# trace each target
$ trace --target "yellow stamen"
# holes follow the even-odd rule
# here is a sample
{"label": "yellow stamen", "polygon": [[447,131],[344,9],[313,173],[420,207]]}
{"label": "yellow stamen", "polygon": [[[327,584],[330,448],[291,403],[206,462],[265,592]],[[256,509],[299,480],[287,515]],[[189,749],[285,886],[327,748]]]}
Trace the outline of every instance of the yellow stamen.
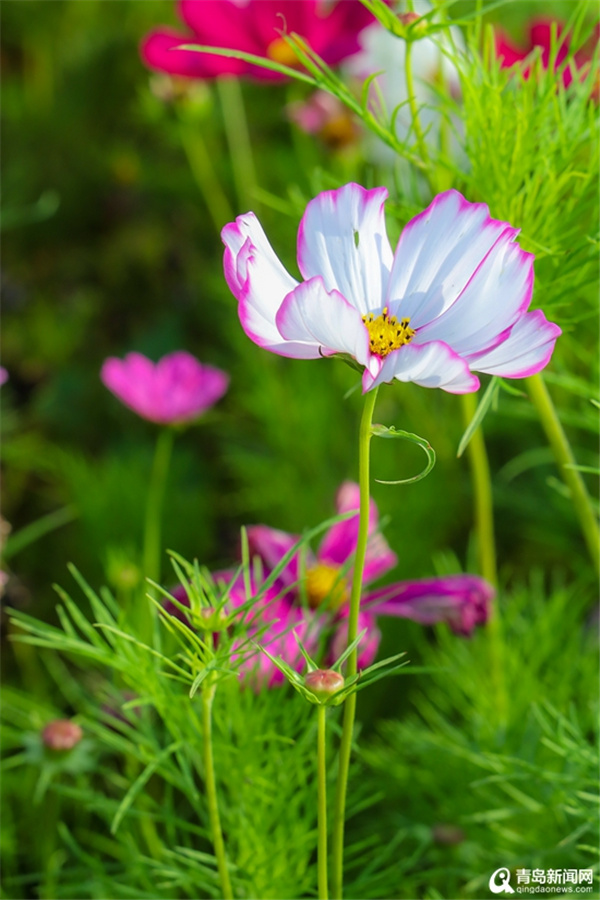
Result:
{"label": "yellow stamen", "polygon": [[312,568],[308,569],[306,579],[306,589],[308,601],[311,608],[316,609],[325,601],[328,608],[337,609],[349,600],[349,594],[347,585],[338,567],[323,564],[319,564]]}
{"label": "yellow stamen", "polygon": [[380,315],[374,318],[372,314],[364,315],[362,318],[369,332],[371,353],[383,358],[394,350],[410,342],[416,333],[415,329],[409,328],[410,318],[405,318],[400,321],[394,316],[390,316],[386,306]]}
{"label": "yellow stamen", "polygon": [[301,63],[288,42],[282,37],[274,40],[268,47],[266,53],[268,58],[280,64],[296,68],[300,67]]}

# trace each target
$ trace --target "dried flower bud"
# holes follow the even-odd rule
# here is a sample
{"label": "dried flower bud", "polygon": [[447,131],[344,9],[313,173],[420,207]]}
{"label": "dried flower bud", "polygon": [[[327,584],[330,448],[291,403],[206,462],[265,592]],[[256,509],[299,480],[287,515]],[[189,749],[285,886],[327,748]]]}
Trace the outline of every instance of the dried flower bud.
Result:
{"label": "dried flower bud", "polygon": [[55,751],[66,751],[72,749],[81,739],[83,735],[81,727],[75,723],[69,720],[54,720],[45,726],[42,732],[42,740],[46,747]]}
{"label": "dried flower bud", "polygon": [[439,844],[451,846],[462,843],[465,839],[465,832],[458,826],[450,824],[438,823],[432,827],[432,836],[434,841]]}
{"label": "dried flower bud", "polygon": [[330,669],[320,669],[308,673],[305,678],[305,687],[315,695],[320,700],[326,699],[343,688],[344,684],[344,677],[339,673]]}

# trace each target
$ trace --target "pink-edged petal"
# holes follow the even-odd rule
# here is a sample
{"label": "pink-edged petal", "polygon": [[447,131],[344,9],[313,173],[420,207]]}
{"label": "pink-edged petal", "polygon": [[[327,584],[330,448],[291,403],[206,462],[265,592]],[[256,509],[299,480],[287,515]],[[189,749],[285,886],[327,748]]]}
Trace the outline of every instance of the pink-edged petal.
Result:
{"label": "pink-edged petal", "polygon": [[[360,505],[360,490],[358,484],[351,482],[344,482],[338,491],[336,502],[338,514],[356,510],[356,516],[333,525],[325,535],[318,552],[319,562],[326,565],[343,566],[350,560],[356,551],[359,519],[358,512]],[[397,558],[382,535],[377,531],[378,513],[376,504],[371,499],[369,509],[369,534],[363,576],[363,583],[368,583],[384,574],[396,565]]]}
{"label": "pink-edged petal", "polygon": [[347,353],[363,365],[367,365],[370,357],[368,332],[358,311],[336,290],[327,290],[321,277],[314,277],[298,286],[286,296],[276,316],[276,326],[280,334],[287,340],[308,345],[317,349],[317,354]]}
{"label": "pink-edged petal", "polygon": [[556,341],[561,332],[559,326],[548,321],[541,310],[536,310],[522,316],[513,327],[505,340],[491,350],[468,358],[471,368],[477,371],[509,378],[523,378],[541,371],[548,363],[552,355]]}
{"label": "pink-edged petal", "polygon": [[515,230],[507,225],[480,263],[456,301],[443,313],[433,321],[418,330],[416,344],[435,340],[442,340],[451,346],[453,350],[463,356],[492,347],[501,340],[501,336],[506,329],[511,327],[530,305],[534,283],[533,255],[525,252],[514,242]]}
{"label": "pink-edged petal", "polygon": [[411,220],[402,231],[394,257],[386,302],[396,315],[411,318],[411,327],[418,329],[437,318],[457,300],[488,253],[502,235],[506,236],[507,223],[491,219],[486,204],[470,203],[458,191],[450,190],[436,196],[428,208]]}
{"label": "pink-edged petal", "polygon": [[242,326],[247,335],[258,345],[281,355],[299,358],[319,358],[318,346],[294,343],[283,339],[275,323],[275,317],[284,298],[298,283],[285,269],[274,252],[256,216],[251,212],[237,218],[235,223],[230,223],[223,228],[221,235],[225,246],[224,267],[225,277],[230,289],[239,302],[238,310]]}
{"label": "pink-edged petal", "polygon": [[424,387],[439,388],[451,393],[461,394],[476,391],[479,387],[479,380],[470,370],[467,361],[458,356],[448,345],[439,340],[421,345],[412,342],[390,353],[383,361],[379,374],[374,379],[367,368],[363,374],[363,391],[367,391],[381,384],[396,379],[402,382],[412,382]]}
{"label": "pink-edged petal", "polygon": [[[274,569],[298,541],[298,537],[279,530],[262,525],[248,527],[247,532],[250,558],[258,555],[269,570]],[[298,555],[296,554],[284,568],[279,576],[280,580],[287,586],[298,582],[299,578],[298,569]]]}
{"label": "pink-edged petal", "polygon": [[298,266],[305,279],[322,276],[326,290],[338,290],[361,314],[381,308],[386,290],[392,261],[392,254],[385,228],[384,203],[388,195],[386,188],[367,190],[356,184],[350,183],[337,190],[323,192],[309,202],[300,224],[298,236]]}

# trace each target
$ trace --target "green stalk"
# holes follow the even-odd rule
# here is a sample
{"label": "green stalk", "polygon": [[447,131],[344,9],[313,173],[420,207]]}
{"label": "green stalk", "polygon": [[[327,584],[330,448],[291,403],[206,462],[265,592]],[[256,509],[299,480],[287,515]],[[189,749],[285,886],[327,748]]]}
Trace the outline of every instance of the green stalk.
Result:
{"label": "green stalk", "polygon": [[232,900],[233,894],[228,869],[224,843],[219,814],[212,742],[212,706],[217,686],[213,684],[202,690],[202,720],[204,744],[203,751],[205,789],[212,834],[213,845],[221,884],[222,893],[224,900]]}
{"label": "green stalk", "polygon": [[416,101],[411,61],[412,53],[412,42],[407,40],[405,50],[405,76],[408,98],[409,107],[413,126],[418,147],[418,152],[424,167],[423,170],[433,191],[435,191],[435,187],[432,180],[431,165],[423,131],[420,123]]}
{"label": "green stalk", "polygon": [[[169,470],[174,437],[174,429],[166,426],[160,429],[157,439],[148,492],[144,530],[144,542],[143,555],[144,577],[160,582],[161,564],[161,523],[163,502]],[[143,639],[149,638],[152,632],[151,619],[152,609],[146,598],[142,598],[141,608],[138,612],[141,630]]]}
{"label": "green stalk", "polygon": [[326,762],[326,709],[325,705],[319,705],[317,709],[318,723],[318,894],[319,900],[328,900],[327,836]]}
{"label": "green stalk", "polygon": [[557,411],[541,374],[537,374],[525,379],[530,397],[536,409],[559,468],[561,475],[571,494],[571,497],[590,556],[597,572],[600,573],[600,537],[598,523],[585,483],[579,471],[575,468],[576,462],[570,444],[561,424]]}
{"label": "green stalk", "polygon": [[[467,448],[467,454],[469,459],[474,497],[474,514],[477,539],[477,551],[480,573],[493,585],[497,584],[496,552],[495,545],[492,490],[489,463],[482,430],[480,426],[473,434]],[[461,396],[465,428],[469,425],[476,413],[476,403],[475,394],[469,393]]]}
{"label": "green stalk", "polygon": [[[357,635],[364,566],[368,539],[370,498],[369,494],[370,442],[372,435],[372,420],[378,389],[367,392],[359,430],[359,475],[360,499],[359,526],[349,610],[348,629],[348,645],[354,641]],[[334,813],[332,844],[333,873],[332,877],[333,895],[337,900],[341,900],[343,888],[343,856],[346,795],[356,706],[356,693],[352,693],[345,702]],[[357,671],[357,647],[347,659],[347,678],[352,677]]]}
{"label": "green stalk", "polygon": [[234,216],[227,198],[218,179],[208,151],[201,134],[201,125],[191,125],[181,119],[179,125],[180,138],[187,157],[194,179],[204,198],[207,208],[218,233],[227,222],[233,221]]}
{"label": "green stalk", "polygon": [[[489,462],[482,428],[478,427],[473,434],[467,448],[474,499],[474,519],[479,573],[495,587],[498,581],[497,574],[492,488]],[[504,642],[502,625],[496,600],[491,606],[487,627],[490,656],[490,668],[496,701],[496,710],[498,722],[505,723],[508,710],[508,701],[506,691],[504,659]],[[469,425],[475,414],[477,408],[475,394],[469,393],[461,396],[465,428]]]}
{"label": "green stalk", "polygon": [[255,196],[256,178],[253,155],[242,93],[238,79],[233,77],[226,77],[216,79],[217,91],[220,99],[223,115],[226,136],[232,167],[238,203],[245,210],[252,208],[258,212]]}

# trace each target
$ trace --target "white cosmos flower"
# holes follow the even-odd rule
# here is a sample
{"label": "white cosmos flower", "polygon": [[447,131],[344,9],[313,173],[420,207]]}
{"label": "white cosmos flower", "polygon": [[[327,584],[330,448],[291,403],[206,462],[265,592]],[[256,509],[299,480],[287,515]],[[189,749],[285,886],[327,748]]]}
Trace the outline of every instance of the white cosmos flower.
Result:
{"label": "white cosmos flower", "polygon": [[455,189],[438,195],[426,210],[406,224],[393,254],[386,232],[383,206],[388,194],[384,187],[368,190],[354,183],[320,194],[309,203],[299,226],[297,256],[303,282],[293,278],[278,260],[256,216],[251,211],[223,228],[225,278],[239,305],[239,316],[246,334],[261,347],[287,357],[311,359],[338,354],[350,355],[363,368],[363,392],[394,379],[461,394],[477,390],[480,383],[473,370],[517,379],[539,372],[549,361],[560,329],[539,310],[528,312],[533,288],[533,257],[514,242],[519,231],[507,223],[490,218],[487,205],[467,202]]}

